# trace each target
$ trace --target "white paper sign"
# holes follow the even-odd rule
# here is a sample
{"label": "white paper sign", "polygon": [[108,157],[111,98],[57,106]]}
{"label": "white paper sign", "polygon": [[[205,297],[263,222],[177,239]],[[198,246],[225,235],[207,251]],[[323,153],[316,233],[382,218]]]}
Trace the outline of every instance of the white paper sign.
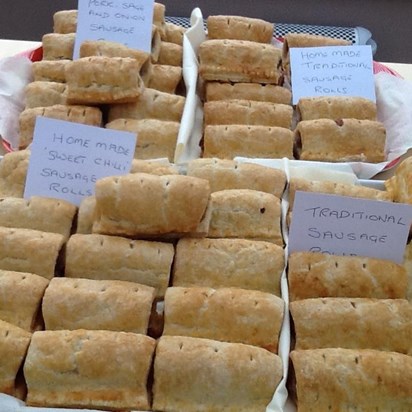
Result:
{"label": "white paper sign", "polygon": [[293,104],[297,104],[301,97],[334,96],[357,96],[376,101],[374,83],[372,50],[370,46],[365,45],[363,46],[339,46],[296,48],[290,48],[291,74]]}
{"label": "white paper sign", "polygon": [[136,135],[132,133],[90,126],[42,117],[37,117],[35,128],[25,189],[24,197],[28,198],[35,195],[63,199],[78,205],[84,197],[93,195],[95,183],[98,179],[106,176],[127,174],[130,170],[136,144]]}
{"label": "white paper sign", "polygon": [[154,0],[78,0],[78,13],[77,30],[73,58],[78,59],[81,42],[88,40],[106,40],[121,43],[133,49],[142,50],[149,53],[151,52],[151,47],[153,16]]}
{"label": "white paper sign", "polygon": [[340,196],[298,191],[294,201],[289,239],[289,252],[300,251],[308,251],[339,255],[362,256],[380,258],[402,263],[408,235],[412,220],[412,205],[370,200]]}

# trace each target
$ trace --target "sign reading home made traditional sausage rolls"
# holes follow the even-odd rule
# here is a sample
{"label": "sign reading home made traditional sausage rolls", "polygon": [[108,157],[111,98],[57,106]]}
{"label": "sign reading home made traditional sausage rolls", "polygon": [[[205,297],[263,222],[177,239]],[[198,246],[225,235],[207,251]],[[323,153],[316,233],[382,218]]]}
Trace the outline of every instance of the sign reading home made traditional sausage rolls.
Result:
{"label": "sign reading home made traditional sausage rolls", "polygon": [[41,196],[62,199],[78,205],[84,197],[93,195],[96,180],[103,177],[117,175],[123,175],[129,173],[136,145],[136,135],[132,133],[107,129],[42,117],[38,117],[36,122],[27,176],[24,197]]}
{"label": "sign reading home made traditional sausage rolls", "polygon": [[373,65],[372,50],[370,46],[365,45],[363,46],[335,46],[296,48],[290,48],[291,77],[293,104],[297,104],[302,97],[337,96],[341,96],[345,97],[354,96],[363,97],[375,101],[376,99],[373,72]]}
{"label": "sign reading home made traditional sausage rolls", "polygon": [[117,42],[125,45],[131,48],[144,51],[150,53],[151,49],[152,29],[154,0],[78,0],[78,15],[77,30],[74,51],[74,59],[78,58],[81,43],[86,40],[105,40]]}
{"label": "sign reading home made traditional sausage rolls", "polygon": [[297,191],[294,200],[289,238],[289,253],[297,251],[310,251],[338,255],[361,256],[385,259],[399,263],[403,263],[403,256],[412,219],[412,205],[387,202],[307,192]]}

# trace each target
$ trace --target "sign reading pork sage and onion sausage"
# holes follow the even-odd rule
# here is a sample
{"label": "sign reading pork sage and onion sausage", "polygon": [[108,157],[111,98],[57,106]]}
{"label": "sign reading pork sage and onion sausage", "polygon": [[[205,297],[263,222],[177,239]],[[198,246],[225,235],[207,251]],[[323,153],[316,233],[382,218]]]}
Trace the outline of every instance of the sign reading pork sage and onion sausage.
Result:
{"label": "sign reading pork sage and onion sausage", "polygon": [[76,38],[74,50],[74,59],[78,58],[81,43],[85,40],[106,40],[121,43],[133,49],[141,50],[150,53],[151,49],[153,10],[154,4],[154,0],[79,0],[78,5],[78,17]]}

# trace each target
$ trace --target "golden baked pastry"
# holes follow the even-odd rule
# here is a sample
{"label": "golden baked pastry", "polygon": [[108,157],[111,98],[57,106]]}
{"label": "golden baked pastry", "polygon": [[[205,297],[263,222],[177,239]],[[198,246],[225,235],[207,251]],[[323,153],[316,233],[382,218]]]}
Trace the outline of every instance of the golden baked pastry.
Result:
{"label": "golden baked pastry", "polygon": [[127,131],[134,133],[137,137],[134,155],[134,159],[146,159],[167,158],[171,163],[174,157],[177,140],[180,127],[180,123],[176,121],[171,121],[155,119],[117,119],[112,121],[104,126],[108,129]]}
{"label": "golden baked pastry", "polygon": [[232,83],[211,81],[206,83],[205,88],[205,97],[206,101],[221,100],[244,100],[263,101],[290,105],[292,97],[291,91],[285,87],[271,84],[247,83]]}
{"label": "golden baked pastry", "polygon": [[204,103],[204,122],[205,126],[212,125],[259,125],[271,127],[281,127],[290,129],[292,125],[293,108],[288,105],[279,104],[268,102],[263,102],[248,100],[222,100],[220,101],[212,101]]}
{"label": "golden baked pastry", "polygon": [[173,66],[182,67],[183,63],[183,46],[175,43],[163,41],[160,44],[160,48],[158,58],[155,62],[161,65],[169,65]]}
{"label": "golden baked pastry", "polygon": [[337,256],[311,252],[294,252],[289,255],[288,266],[289,293],[291,301],[303,299],[322,297],[376,298],[381,299],[405,299],[407,286],[407,275],[404,267],[389,260],[355,256]]}
{"label": "golden baked pastry", "polygon": [[102,113],[100,109],[96,107],[69,105],[55,105],[47,107],[38,107],[24,110],[20,115],[19,120],[20,131],[19,138],[19,148],[22,149],[27,147],[32,142],[36,118],[38,116],[42,116],[50,118],[89,125],[94,126],[101,126],[102,120]]}
{"label": "golden baked pastry", "polygon": [[48,81],[33,81],[28,84],[25,89],[25,96],[26,108],[43,107],[51,106],[56,105],[63,105],[67,104],[67,85],[64,83]]}
{"label": "golden baked pastry", "polygon": [[98,280],[120,280],[138,283],[156,288],[156,296],[163,296],[168,286],[174,254],[173,244],[140,240],[132,240],[120,237],[91,234],[75,234],[70,237],[66,247],[65,276],[72,278],[84,278]]}
{"label": "golden baked pastry", "polygon": [[404,265],[407,275],[408,280],[407,282],[408,284],[406,297],[408,301],[412,304],[412,242],[409,242],[406,247],[405,249],[404,256]]}
{"label": "golden baked pastry", "polygon": [[412,357],[398,353],[364,349],[363,350],[331,348],[329,349],[320,349],[293,351],[290,355],[296,380],[297,407],[299,411],[342,411],[349,410],[370,411],[408,411],[412,409],[412,387],[410,383],[412,379]]}
{"label": "golden baked pastry", "polygon": [[224,15],[212,15],[207,18],[207,34],[209,39],[229,39],[244,40],[262,43],[271,43],[273,37],[274,27],[273,23],[270,23],[261,19],[240,16]]}
{"label": "golden baked pastry", "polygon": [[32,69],[33,73],[34,81],[47,81],[64,83],[66,82],[65,71],[65,67],[71,60],[65,59],[67,60],[45,60],[34,62],[32,64]]}
{"label": "golden baked pastry", "polygon": [[214,39],[207,40],[200,44],[198,51],[199,63],[199,74],[202,79],[208,81],[243,82],[262,83],[279,84],[283,81],[281,72],[279,68],[281,60],[281,50],[270,44],[264,44],[251,41],[239,40]]}
{"label": "golden baked pastry", "polygon": [[155,160],[149,160],[133,159],[131,168],[130,173],[147,173],[157,175],[168,175],[179,174],[179,170],[176,166],[169,163],[163,162],[160,158],[159,161]]}
{"label": "golden baked pastry", "polygon": [[43,35],[42,39],[43,55],[43,60],[72,60],[73,56],[75,39],[75,33],[59,34],[61,33],[50,33]]}
{"label": "golden baked pastry", "polygon": [[406,159],[402,160],[396,169],[393,176],[385,181],[385,186],[389,193],[391,193],[395,202],[403,203],[412,204],[412,157],[407,157]]}
{"label": "golden baked pastry", "polygon": [[69,33],[76,33],[77,27],[77,23],[78,13],[77,9],[75,10],[62,10],[58,11],[53,14],[53,29],[54,33],[66,34]]}
{"label": "golden baked pastry", "polygon": [[161,64],[156,64],[152,66],[152,70],[151,75],[148,81],[148,88],[154,89],[163,92],[172,94],[176,93],[176,90],[182,81],[182,71],[183,71],[181,67]]}
{"label": "golden baked pastry", "polygon": [[94,196],[87,196],[82,199],[78,209],[76,224],[76,233],[81,234],[91,234],[94,221],[95,217],[95,205],[96,201]]}
{"label": "golden baked pastry", "polygon": [[264,411],[271,398],[283,375],[281,359],[276,355],[260,348],[242,344],[221,342],[206,339],[182,337],[161,336],[157,346],[154,367],[153,409],[192,412],[202,411],[207,412],[222,411],[251,412]]}
{"label": "golden baked pastry", "polygon": [[209,200],[210,188],[207,180],[181,175],[172,175],[158,176],[142,173],[99,179],[96,183],[95,191],[96,201],[96,220],[92,230],[97,233],[141,237],[159,237],[167,235],[187,235],[195,232],[205,212]]}
{"label": "golden baked pastry", "polygon": [[298,47],[300,48],[309,47],[337,46],[348,45],[352,44],[349,41],[342,39],[335,38],[322,35],[311,34],[307,33],[287,33],[284,37],[283,45],[282,50],[282,66],[287,75],[290,76],[290,49]]}
{"label": "golden baked pastry", "polygon": [[166,93],[153,89],[145,88],[140,96],[134,103],[110,105],[108,113],[108,121],[110,122],[117,119],[134,119],[138,120],[146,118],[180,122],[183,112],[186,99],[182,96]]}
{"label": "golden baked pastry", "polygon": [[330,298],[318,298],[295,301],[290,303],[290,310],[294,325],[295,335],[295,349],[312,349],[334,347],[353,349],[373,349],[397,352],[412,355],[412,343],[409,338],[412,334],[412,306],[407,300],[397,299]]}
{"label": "golden baked pastry", "polygon": [[210,201],[206,213],[205,221],[209,222],[209,228],[207,237],[214,238],[241,238],[255,240],[265,240],[283,246],[283,240],[281,230],[281,208],[280,199],[271,194],[248,189],[231,189],[212,193],[210,197]]}
{"label": "golden baked pastry", "polygon": [[22,198],[24,193],[25,184],[30,155],[30,150],[20,150],[18,151],[6,153],[0,163],[0,198],[9,197],[18,197]]}
{"label": "golden baked pastry", "polygon": [[278,348],[278,342],[284,314],[284,300],[272,294],[258,291],[235,288],[222,288],[216,289],[205,287],[171,287],[166,290],[164,305],[165,305],[165,319],[163,335],[184,336],[212,339],[222,341],[247,344],[264,348],[277,354]]}
{"label": "golden baked pastry", "polygon": [[159,29],[156,25],[152,25],[152,29],[151,46],[150,60],[152,63],[156,63],[159,61],[159,57],[161,52],[162,44],[161,35]]}
{"label": "golden baked pastry", "polygon": [[167,22],[165,24],[165,36],[163,40],[166,42],[173,43],[183,46],[183,41],[184,35],[187,29],[183,27],[173,23]]}
{"label": "golden baked pastry", "polygon": [[0,367],[0,393],[16,396],[18,391],[16,380],[17,375],[20,368],[24,361],[31,337],[31,333],[7,322],[0,320],[0,356],[1,360]]}
{"label": "golden baked pastry", "polygon": [[58,199],[34,196],[32,198],[26,199],[11,197],[7,197],[1,200],[0,205],[0,226],[12,228],[21,228],[32,229],[46,232],[59,233],[66,239],[70,236],[73,223],[77,210],[76,206],[66,201]]}
{"label": "golden baked pastry", "polygon": [[204,132],[204,142],[203,157],[209,158],[214,157],[225,159],[233,159],[238,156],[253,158],[273,158],[277,159],[286,158],[293,159],[294,136],[292,131],[284,127],[255,125],[226,124],[228,125],[206,125]]}
{"label": "golden baked pastry", "polygon": [[313,120],[323,118],[337,120],[345,118],[349,118],[363,120],[377,120],[377,107],[376,103],[368,99],[360,97],[338,96],[322,96],[318,97],[313,97],[301,98],[297,105],[297,109],[300,120]]}
{"label": "golden baked pastry", "polygon": [[351,119],[346,118],[336,121],[329,119],[308,120],[299,122],[295,130],[295,136],[297,157],[302,160],[307,160],[337,162],[357,161],[374,163],[383,162],[386,157],[385,153],[386,131],[384,124],[378,121]]}
{"label": "golden baked pastry", "polygon": [[329,194],[359,198],[383,201],[392,201],[392,196],[388,191],[380,190],[360,185],[359,185],[329,181],[311,180],[305,178],[293,177],[289,181],[289,209],[292,210],[294,202],[296,191],[314,192],[318,193]]}
{"label": "golden baked pastry", "polygon": [[240,288],[265,292],[280,296],[280,279],[285,266],[284,248],[269,242],[248,240],[244,239],[186,239],[180,239],[177,244],[173,270],[173,286],[192,287],[197,286],[215,288]]}
{"label": "golden baked pastry", "polygon": [[286,185],[286,173],[282,170],[268,167],[252,163],[240,163],[232,160],[228,160],[213,158],[204,158],[200,159],[195,159],[189,162],[187,166],[187,175],[205,179],[209,181],[211,192],[214,192],[227,189],[247,189],[256,190],[272,194],[279,198],[281,198]]}
{"label": "golden baked pastry", "polygon": [[147,382],[153,354],[155,347],[155,340],[146,336],[132,333],[105,331],[95,331],[78,330],[74,331],[43,331],[34,333],[29,348],[24,366],[24,373],[27,383],[28,391],[26,403],[30,406],[104,409],[109,410],[146,410],[150,409],[149,396],[147,390]]}
{"label": "golden baked pastry", "polygon": [[68,103],[73,104],[99,104],[122,103],[133,102],[141,95],[143,88],[143,82],[139,74],[141,66],[136,59],[132,58],[97,56],[91,56],[78,59],[68,64],[65,70],[68,87],[67,98]]}
{"label": "golden baked pastry", "polygon": [[128,58],[132,58],[138,63],[139,71],[150,61],[150,54],[141,50],[133,49],[124,45],[120,43],[111,41],[103,40],[97,40],[93,41],[89,40],[85,40],[80,46],[79,55],[80,58],[96,56]]}
{"label": "golden baked pastry", "polygon": [[21,272],[33,273],[50,280],[55,274],[58,259],[60,251],[64,243],[64,236],[60,234],[43,232],[37,230],[18,228],[6,228],[0,226],[0,269]]}
{"label": "golden baked pastry", "polygon": [[45,290],[49,283],[45,278],[31,273],[17,272],[4,270],[0,270],[0,319],[28,331],[32,332],[38,327],[37,318]]}
{"label": "golden baked pastry", "polygon": [[153,24],[157,27],[163,41],[165,39],[166,25],[165,18],[165,14],[166,8],[164,4],[158,2],[154,2],[153,15]]}
{"label": "golden baked pastry", "polygon": [[155,288],[135,283],[116,280],[96,280],[64,277],[52,279],[43,299],[42,310],[46,330],[74,330],[78,329],[97,330],[105,330],[131,332],[141,334],[147,334],[151,311],[155,296]]}
{"label": "golden baked pastry", "polygon": [[296,33],[292,32],[288,33],[284,36],[283,51],[283,58],[285,58],[290,48],[297,47],[301,48],[306,47],[336,46],[341,45],[349,45],[350,42],[346,40],[322,35],[311,34],[307,33]]}

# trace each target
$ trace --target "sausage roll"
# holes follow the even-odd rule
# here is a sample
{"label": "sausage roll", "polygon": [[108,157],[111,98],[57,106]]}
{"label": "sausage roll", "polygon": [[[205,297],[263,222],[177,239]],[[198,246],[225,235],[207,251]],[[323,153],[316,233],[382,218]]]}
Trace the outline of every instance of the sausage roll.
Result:
{"label": "sausage roll", "polygon": [[132,240],[115,236],[110,236],[91,234],[76,234],[71,236],[67,244],[66,251],[65,276],[72,278],[83,278],[99,280],[120,280],[138,283],[156,288],[156,296],[163,296],[169,283],[170,274],[174,253],[174,249],[172,244],[139,240]]}
{"label": "sausage roll", "polygon": [[207,237],[214,238],[242,238],[254,240],[262,240],[269,241],[281,246],[283,245],[283,240],[281,230],[281,208],[280,199],[271,194],[247,189],[231,189],[212,193],[211,198],[206,213],[205,221],[209,222],[209,228]]}
{"label": "sausage roll", "polygon": [[21,272],[33,273],[48,279],[52,278],[57,270],[58,258],[65,240],[64,236],[60,234],[44,232],[36,230],[20,228],[10,228],[0,227],[0,269]]}
{"label": "sausage roll", "polygon": [[64,277],[52,279],[43,299],[42,310],[46,330],[74,330],[78,329],[97,330],[106,330],[132,332],[147,335],[150,315],[155,295],[155,288],[135,283],[115,280],[96,280]]}
{"label": "sausage roll", "polygon": [[412,334],[412,305],[406,300],[398,299],[334,298],[315,298],[295,301],[290,303],[290,309],[294,325],[295,335],[295,349],[312,349],[334,347],[353,349],[373,349],[397,352],[412,355],[412,344],[409,338]]}
{"label": "sausage roll", "polygon": [[282,170],[268,167],[252,163],[241,163],[231,160],[226,160],[214,158],[204,158],[192,160],[188,163],[187,170],[187,175],[205,179],[209,181],[211,192],[214,192],[227,189],[251,189],[273,194],[277,197],[281,198],[286,185],[286,173]]}
{"label": "sausage roll", "polygon": [[97,181],[95,190],[96,202],[96,219],[92,230],[97,233],[141,237],[179,236],[192,234],[196,232],[205,212],[209,199],[210,189],[208,181],[190,176],[174,175],[157,176],[143,173],[124,175],[104,178]]}
{"label": "sausage roll", "polygon": [[253,158],[276,158],[274,159],[288,158],[293,159],[293,151],[294,139],[292,131],[284,127],[271,127],[259,125],[234,125],[206,125],[204,133],[204,144],[203,157],[207,158],[211,157],[215,157],[223,159],[233,159],[238,156]]}
{"label": "sausage roll", "polygon": [[148,410],[150,407],[147,383],[155,345],[155,340],[149,337],[133,333],[105,331],[97,331],[78,330],[74,331],[43,331],[34,333],[28,351],[26,361],[24,365],[24,373],[27,383],[28,391],[26,403],[30,406],[103,409],[110,410]]}
{"label": "sausage roll", "polygon": [[261,348],[235,343],[220,342],[206,339],[183,337],[162,336],[157,345],[154,367],[153,409],[192,412],[201,410],[205,412],[223,411],[252,412],[263,411],[271,399],[283,375],[281,359],[276,355]]}
{"label": "sausage roll", "polygon": [[196,286],[215,288],[239,288],[251,290],[256,290],[280,296],[280,279],[285,266],[284,248],[269,242],[257,241],[242,239],[191,239],[185,238],[178,241],[176,248],[176,252],[173,269],[173,286],[192,287]]}
{"label": "sausage roll", "polygon": [[299,122],[295,130],[296,152],[296,157],[302,160],[340,162],[347,162],[352,161],[376,163],[385,161],[386,156],[385,152],[386,136],[386,130],[384,124],[379,121],[351,119],[347,118],[336,121],[329,119],[308,120]]}
{"label": "sausage roll", "polygon": [[218,39],[207,40],[200,44],[198,52],[199,60],[199,74],[202,79],[208,81],[243,82],[278,84],[283,82],[282,74],[279,68],[281,60],[281,50],[273,45],[269,44],[258,43],[253,41]]}
{"label": "sausage roll", "polygon": [[4,393],[9,395],[16,396],[20,393],[16,380],[20,367],[24,362],[31,338],[32,334],[29,332],[7,322],[0,320],[0,356],[1,360],[0,367],[0,393]]}
{"label": "sausage roll", "polygon": [[19,327],[27,331],[32,332],[38,327],[37,316],[39,312],[44,293],[49,283],[49,281],[43,277],[31,273],[17,272],[4,270],[0,270],[0,319]]}
{"label": "sausage roll", "polygon": [[66,201],[58,199],[35,196],[31,198],[27,199],[9,197],[5,198],[0,201],[0,226],[13,228],[23,228],[37,230],[45,232],[58,233],[62,235],[67,239],[69,238],[77,209],[74,205]]}
{"label": "sausage roll", "polygon": [[84,104],[88,105],[118,103],[126,103],[135,101],[142,93],[144,85],[139,73],[141,68],[140,64],[135,58],[130,58],[99,56],[92,56],[78,59],[68,64],[65,69],[66,79],[68,86],[67,99],[70,104]]}
{"label": "sausage roll", "polygon": [[224,288],[216,289],[204,287],[169,287],[165,295],[165,319],[163,335],[187,336],[212,339],[222,341],[248,344],[264,348],[277,354],[279,336],[284,314],[284,300],[270,293],[234,288]]}
{"label": "sausage roll", "polygon": [[331,348],[327,349],[299,350],[290,353],[296,384],[291,384],[291,391],[296,393],[298,411],[342,411],[346,410],[379,411],[408,411],[412,409],[412,357],[398,353],[364,349],[360,350],[352,349]]}
{"label": "sausage roll", "polygon": [[252,18],[241,16],[212,15],[207,18],[207,33],[209,39],[230,39],[245,40],[262,43],[271,43],[273,37],[274,27],[273,23],[270,23],[261,19]]}
{"label": "sausage roll", "polygon": [[407,286],[407,275],[404,267],[391,261],[373,258],[354,256],[337,256],[311,252],[294,252],[289,255],[288,266],[288,276],[290,297],[291,301],[303,299],[322,297],[376,298],[381,299],[405,299]]}
{"label": "sausage roll", "polygon": [[337,120],[344,118],[349,118],[363,120],[377,120],[377,108],[376,103],[368,99],[360,97],[326,96],[322,96],[320,97],[315,97],[301,98],[298,103],[297,108],[299,119],[303,121],[308,120],[312,120],[324,118],[328,119]]}

